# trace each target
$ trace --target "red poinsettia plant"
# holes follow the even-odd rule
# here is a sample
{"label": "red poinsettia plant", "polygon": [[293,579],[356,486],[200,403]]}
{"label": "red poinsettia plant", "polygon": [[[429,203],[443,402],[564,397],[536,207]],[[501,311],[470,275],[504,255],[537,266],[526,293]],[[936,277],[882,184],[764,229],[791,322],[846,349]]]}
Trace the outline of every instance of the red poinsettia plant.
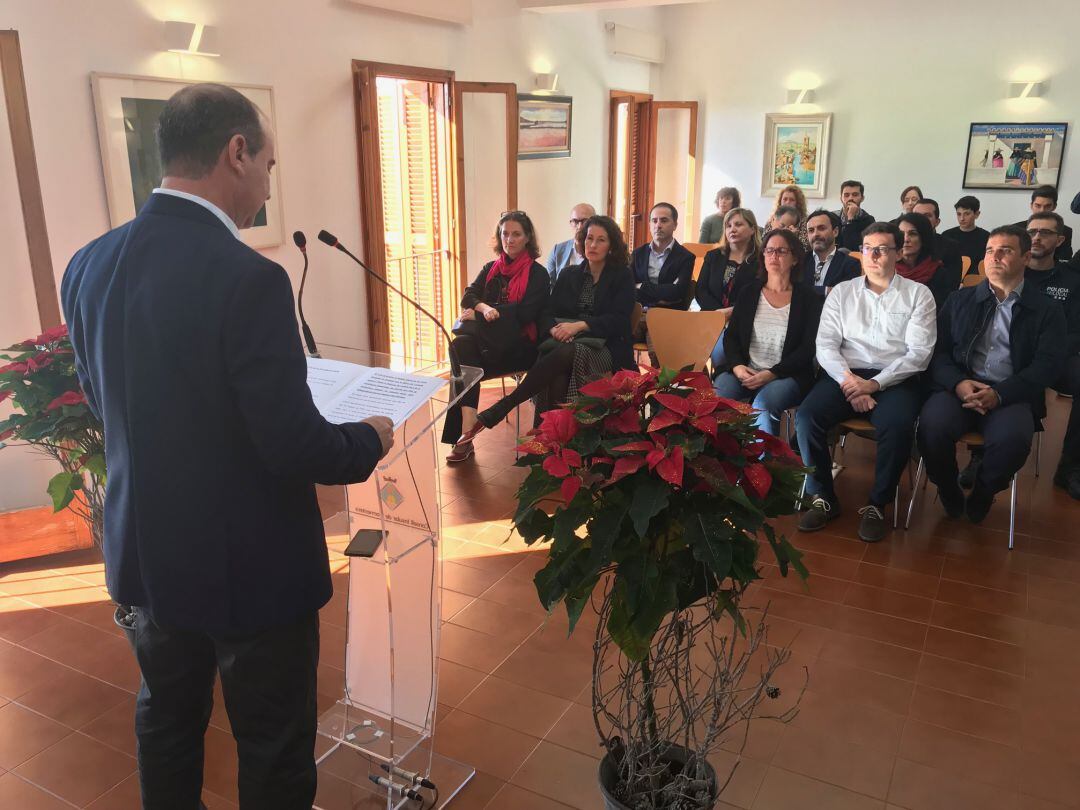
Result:
{"label": "red poinsettia plant", "polygon": [[0,420],[0,447],[10,444],[25,444],[41,450],[57,460],[63,469],[49,481],[48,488],[56,512],[68,506],[88,522],[95,542],[101,544],[106,471],[102,423],[91,412],[77,378],[74,355],[66,326],[62,325],[5,349],[0,359],[7,362],[0,366],[0,404],[9,400],[13,410],[6,419]]}
{"label": "red poinsettia plant", "polygon": [[[771,549],[785,576],[790,568],[807,577],[799,552],[770,525],[769,519],[795,512],[805,469],[786,442],[758,430],[750,406],[716,395],[706,374],[698,372],[650,369],[644,372],[621,371],[583,386],[577,402],[543,414],[541,424],[522,440],[518,464],[531,468],[519,491],[514,524],[527,543],[550,542],[548,562],[534,577],[540,600],[547,610],[565,602],[572,630],[600,581],[611,576],[606,632],[632,662],[644,660],[664,617],[706,601],[720,618],[725,612],[745,631],[738,598],[759,575],[756,566],[762,536]],[[550,513],[537,505],[559,493],[563,502]]]}

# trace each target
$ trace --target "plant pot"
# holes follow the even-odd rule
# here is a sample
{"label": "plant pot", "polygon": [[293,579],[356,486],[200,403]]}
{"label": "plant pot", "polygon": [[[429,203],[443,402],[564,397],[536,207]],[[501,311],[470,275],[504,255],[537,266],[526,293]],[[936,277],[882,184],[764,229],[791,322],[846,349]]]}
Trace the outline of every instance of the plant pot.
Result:
{"label": "plant pot", "polygon": [[135,615],[132,608],[118,604],[115,609],[113,618],[116,625],[123,630],[130,646],[135,652]]}
{"label": "plant pot", "polygon": [[[601,761],[598,772],[598,779],[601,794],[604,800],[605,810],[633,810],[630,806],[620,801],[614,796],[613,791],[619,776],[617,766],[609,752]],[[684,747],[672,744],[663,757],[664,761],[681,766],[685,765],[691,753]],[[711,785],[711,799],[709,809],[714,806],[718,798],[717,780],[715,771],[711,764],[706,761],[705,766],[708,780]]]}

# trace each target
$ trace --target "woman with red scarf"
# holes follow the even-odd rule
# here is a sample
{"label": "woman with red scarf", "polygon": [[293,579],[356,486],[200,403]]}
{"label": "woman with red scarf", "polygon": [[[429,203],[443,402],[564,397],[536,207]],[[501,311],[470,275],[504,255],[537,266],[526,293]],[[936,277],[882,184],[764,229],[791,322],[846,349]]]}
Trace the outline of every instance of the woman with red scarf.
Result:
{"label": "woman with red scarf", "polygon": [[957,288],[958,284],[947,278],[948,273],[942,271],[943,263],[937,255],[935,240],[936,234],[929,220],[925,215],[916,213],[905,213],[898,218],[897,223],[904,238],[896,268],[897,274],[925,285],[931,290],[939,311],[946,297]]}
{"label": "woman with red scarf", "polygon": [[[537,357],[537,319],[548,301],[550,280],[545,267],[536,261],[540,253],[534,226],[523,211],[511,211],[503,214],[498,223],[494,238],[496,259],[485,265],[476,279],[466,288],[461,301],[462,311],[455,326],[453,346],[460,364],[482,368],[486,378],[529,369]],[[465,393],[459,405],[447,412],[442,441],[456,445],[446,459],[449,464],[464,461],[475,453],[471,441],[458,441],[476,425],[480,388],[478,384]]]}

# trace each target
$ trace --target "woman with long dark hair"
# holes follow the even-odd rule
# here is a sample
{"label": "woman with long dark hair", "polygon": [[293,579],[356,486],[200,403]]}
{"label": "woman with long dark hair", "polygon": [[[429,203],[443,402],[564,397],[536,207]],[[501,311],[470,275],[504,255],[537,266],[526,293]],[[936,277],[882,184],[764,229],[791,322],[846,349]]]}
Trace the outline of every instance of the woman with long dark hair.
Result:
{"label": "woman with long dark hair", "polygon": [[[529,369],[535,360],[538,333],[536,322],[548,301],[550,283],[546,268],[536,260],[540,253],[534,225],[522,210],[503,213],[496,227],[494,241],[496,259],[486,264],[477,277],[465,290],[461,302],[462,310],[454,329],[453,348],[461,364],[482,368],[486,378]],[[449,464],[464,461],[474,453],[472,443],[459,440],[475,426],[480,389],[479,383],[465,393],[460,403],[449,410],[444,423],[443,442],[456,445],[446,459]]]}
{"label": "woman with long dark hair", "polygon": [[593,216],[588,219],[577,235],[577,250],[586,259],[581,264],[565,268],[558,276],[547,306],[538,323],[540,334],[539,356],[535,364],[514,391],[477,415],[477,421],[471,430],[464,433],[455,448],[472,441],[483,429],[495,426],[516,407],[532,397],[536,399],[537,413],[576,399],[579,388],[586,383],[614,370],[634,368],[631,334],[631,321],[635,300],[633,277],[628,267],[629,255],[621,230],[611,217]]}
{"label": "woman with long dark hair", "polygon": [[903,240],[896,268],[897,274],[925,285],[931,290],[938,308],[942,306],[946,297],[958,287],[960,280],[959,275],[954,279],[950,277],[936,251],[936,234],[930,221],[925,215],[917,213],[909,213],[901,215],[897,224],[903,236]]}
{"label": "woman with long dark hair", "polygon": [[794,232],[779,228],[766,234],[756,279],[744,287],[736,301],[724,338],[724,361],[714,385],[717,395],[751,403],[757,411],[758,428],[772,435],[778,435],[781,417],[784,411],[799,404],[814,382],[815,339],[824,299],[802,280],[804,248]]}

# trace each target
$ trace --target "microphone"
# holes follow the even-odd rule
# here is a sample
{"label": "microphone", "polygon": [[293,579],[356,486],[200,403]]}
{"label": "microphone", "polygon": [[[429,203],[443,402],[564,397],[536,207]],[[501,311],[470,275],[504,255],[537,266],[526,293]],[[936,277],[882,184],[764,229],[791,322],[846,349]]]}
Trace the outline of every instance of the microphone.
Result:
{"label": "microphone", "polygon": [[429,311],[378,274],[369,267],[340,243],[337,237],[325,230],[321,230],[317,236],[320,241],[340,251],[348,256],[368,274],[393,291],[432,321],[446,337],[452,379],[456,382],[460,382],[462,378],[461,368],[452,344],[452,337],[440,321]]}
{"label": "microphone", "polygon": [[293,242],[303,255],[304,263],[303,271],[297,299],[297,306],[304,339],[309,355],[313,357],[320,357],[317,346],[310,328],[305,319],[302,307],[302,298],[308,270],[308,257],[306,249],[306,235],[300,230],[293,232]]}
{"label": "microphone", "polygon": [[423,796],[418,792],[404,785],[399,784],[380,776],[371,774],[367,777],[372,783],[388,789],[395,795],[402,796],[414,801],[423,801]]}

